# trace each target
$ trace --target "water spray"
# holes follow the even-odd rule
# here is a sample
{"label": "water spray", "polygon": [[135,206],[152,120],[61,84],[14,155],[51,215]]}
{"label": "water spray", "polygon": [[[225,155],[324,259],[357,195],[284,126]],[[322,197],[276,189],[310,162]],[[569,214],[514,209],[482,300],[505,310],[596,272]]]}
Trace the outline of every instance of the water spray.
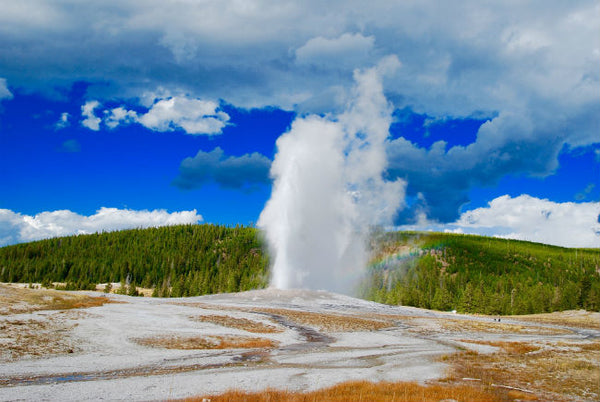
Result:
{"label": "water spray", "polygon": [[282,289],[298,288],[321,289],[349,294],[363,273],[368,259],[367,243],[370,226],[389,224],[404,200],[405,184],[402,180],[387,181],[382,178],[387,165],[385,146],[392,118],[392,108],[383,94],[382,75],[400,65],[396,57],[388,57],[371,69],[354,72],[355,85],[345,111],[337,115],[325,117],[311,115],[295,119],[290,129],[277,140],[277,153],[271,168],[273,183],[272,194],[260,216],[257,226],[265,231],[272,258],[272,271],[271,286]]}

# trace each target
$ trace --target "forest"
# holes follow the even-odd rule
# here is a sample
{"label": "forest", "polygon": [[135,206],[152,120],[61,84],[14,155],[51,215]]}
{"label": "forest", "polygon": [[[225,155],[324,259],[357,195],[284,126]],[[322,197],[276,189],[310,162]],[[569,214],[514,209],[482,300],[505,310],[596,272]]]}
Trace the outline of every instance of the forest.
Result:
{"label": "forest", "polygon": [[440,233],[398,232],[381,232],[374,236],[371,243],[373,257],[368,276],[357,291],[361,297],[383,303],[406,305],[439,310],[503,315],[539,313],[577,309],[600,311],[600,249],[572,249],[522,241],[467,235]]}
{"label": "forest", "polygon": [[0,248],[0,282],[38,282],[47,287],[54,282],[62,282],[67,290],[84,289],[94,289],[97,283],[120,282],[135,295],[137,287],[154,288],[154,296],[181,297],[226,292],[234,292],[265,287],[268,282],[268,259],[256,229],[240,226],[232,227],[204,224],[200,225],[185,225],[120,231],[56,238],[21,244]]}
{"label": "forest", "polygon": [[[582,308],[600,312],[600,249],[570,249],[522,241],[468,235],[416,232],[379,232],[373,233],[370,240],[371,258],[365,277],[357,287],[356,294],[365,299],[395,305],[399,304],[440,310],[504,315],[548,312]],[[153,297],[179,297],[266,288],[269,278],[269,259],[264,242],[256,228],[239,226],[233,227],[204,224],[140,229],[50,239],[0,248],[0,282],[41,283],[48,288],[55,283],[67,290],[94,289],[96,284],[121,282],[121,291],[136,296],[138,287],[153,289]]]}

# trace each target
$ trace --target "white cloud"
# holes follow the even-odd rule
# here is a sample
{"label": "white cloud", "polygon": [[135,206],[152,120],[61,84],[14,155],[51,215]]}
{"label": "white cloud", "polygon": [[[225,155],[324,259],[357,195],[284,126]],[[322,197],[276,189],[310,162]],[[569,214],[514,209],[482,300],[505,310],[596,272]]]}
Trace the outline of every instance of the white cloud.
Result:
{"label": "white cloud", "polygon": [[353,34],[345,33],[337,38],[330,39],[319,36],[309,40],[301,47],[295,50],[296,59],[297,63],[323,67],[336,68],[342,67],[346,69],[358,68],[373,61],[372,53],[374,48],[375,36],[368,36],[366,37],[359,33]]}
{"label": "white cloud", "polygon": [[[99,130],[101,121],[112,130],[122,124],[138,123],[151,130],[163,132],[180,129],[189,134],[197,135],[201,134],[208,135],[220,134],[229,120],[229,115],[221,110],[218,103],[213,101],[193,98],[185,96],[174,96],[163,99],[156,97],[146,113],[139,114],[133,110],[129,110],[122,106],[111,109],[104,110],[104,120],[94,116],[94,111],[100,104],[96,101],[91,101],[82,106],[82,114],[87,117],[81,124],[93,130]],[[147,102],[147,98],[142,101]]]}
{"label": "white cloud", "polygon": [[[461,0],[446,4],[433,1],[408,2],[333,0],[324,7],[317,1],[268,0],[257,2],[222,0],[167,2],[163,1],[107,0],[100,2],[81,2],[75,8],[64,2],[43,2],[38,0],[4,7],[0,19],[0,41],[8,49],[21,49],[0,61],[0,71],[8,71],[11,84],[31,90],[54,91],[57,85],[65,86],[75,81],[102,82],[87,89],[100,100],[138,97],[144,92],[162,89],[167,92],[188,94],[191,98],[220,99],[239,107],[271,106],[303,109],[305,102],[317,113],[339,110],[344,97],[329,96],[326,101],[318,101],[326,94],[350,88],[354,68],[374,65],[382,55],[396,54],[405,66],[397,75],[385,82],[384,89],[397,108],[410,107],[418,112],[437,117],[516,112],[547,122],[548,127],[560,127],[545,135],[551,136],[576,122],[579,126],[565,134],[573,145],[597,141],[597,118],[600,102],[599,84],[600,37],[597,33],[600,6],[596,0],[569,2],[535,0],[530,2],[482,2],[475,0]],[[332,66],[336,68],[318,68],[307,73],[307,66]],[[56,54],[61,54],[61,63],[56,63]]]}
{"label": "white cloud", "polygon": [[[328,2],[327,8],[317,1],[269,0],[258,2],[231,0],[183,1],[179,2],[120,0],[80,3],[74,8],[67,2],[44,2],[38,0],[4,7],[0,20],[0,40],[9,49],[23,49],[0,61],[0,71],[10,71],[8,78],[14,86],[53,88],[57,82],[64,83],[70,73],[74,80],[104,83],[94,87],[109,97],[134,97],[160,87],[189,93],[193,97],[221,99],[238,106],[280,106],[291,109],[298,94],[318,95],[323,89],[342,85],[349,89],[352,83],[351,73],[354,68],[374,64],[382,55],[396,54],[405,66],[400,76],[386,84],[386,91],[395,94],[399,108],[408,105],[437,117],[446,115],[465,116],[477,111],[499,111],[515,105],[576,109],[591,101],[597,102],[598,68],[600,38],[597,34],[599,6],[596,0],[569,2],[535,0],[528,2],[482,2],[475,0],[460,0],[441,5],[436,1],[402,2],[349,0]],[[306,63],[329,63],[339,55],[340,69],[328,69],[306,74]],[[56,54],[60,51],[62,63],[56,63]]]}
{"label": "white cloud", "polygon": [[0,100],[5,99],[12,99],[13,95],[10,91],[7,86],[7,83],[5,78],[0,78]]}
{"label": "white cloud", "polygon": [[138,117],[136,112],[131,110],[127,110],[122,107],[118,107],[110,110],[110,111],[106,110],[104,113],[106,114],[104,121],[107,126],[112,129],[116,128],[119,124],[128,124],[137,121]]}
{"label": "white cloud", "polygon": [[197,223],[203,219],[196,210],[175,212],[170,213],[165,210],[139,211],[126,209],[108,208],[103,207],[93,215],[87,216],[81,215],[68,210],[62,210],[40,213],[34,216],[17,213],[7,209],[0,209],[0,246],[14,243],[25,242],[54,237],[136,228],[154,227],[172,225]]}
{"label": "white cloud", "polygon": [[67,127],[71,124],[70,123],[69,119],[70,115],[68,112],[63,112],[65,113],[61,113],[61,115],[59,119],[55,124],[55,127],[58,131],[58,129],[62,129]]}
{"label": "white cloud", "polygon": [[522,195],[514,198],[505,195],[492,200],[487,206],[464,212],[456,222],[444,225],[425,220],[421,221],[418,225],[402,226],[401,229],[430,230],[483,235],[531,241],[566,247],[587,247],[596,248],[600,247],[600,203],[596,202],[580,203],[567,202],[559,203],[526,195]]}
{"label": "white cloud", "polygon": [[[146,0],[109,0],[77,3],[34,0],[4,5],[0,17],[0,41],[6,49],[19,49],[0,59],[0,69],[14,88],[51,93],[80,81],[91,83],[86,96],[102,101],[138,98],[149,92],[161,93],[160,100],[142,104],[152,108],[141,123],[157,131],[181,129],[191,133],[217,134],[227,122],[226,115],[188,116],[177,115],[180,97],[167,99],[170,94],[187,94],[186,100],[220,99],[237,107],[273,107],[320,114],[342,111],[352,84],[352,73],[355,68],[375,65],[383,55],[396,55],[404,67],[383,81],[384,93],[397,109],[407,108],[435,120],[476,116],[494,119],[479,132],[476,145],[444,151],[443,143],[428,151],[403,141],[391,145],[389,160],[399,177],[408,177],[410,197],[413,183],[426,183],[433,176],[432,187],[441,188],[440,183],[457,183],[460,188],[432,195],[428,188],[418,188],[432,208],[440,210],[432,216],[447,222],[457,220],[457,206],[467,201],[470,188],[477,185],[491,185],[506,174],[548,176],[557,165],[559,150],[597,143],[600,124],[600,36],[598,32],[600,5],[597,0],[568,1],[486,2],[475,0],[438,1],[332,0],[324,7],[320,1],[266,0],[257,2],[233,0],[180,1]],[[415,171],[425,159],[424,179]],[[93,127],[100,126],[96,116],[88,122]],[[114,125],[122,121],[106,120]]]}
{"label": "white cloud", "polygon": [[171,131],[175,129],[182,129],[189,134],[219,134],[230,118],[225,112],[218,110],[219,106],[217,102],[199,99],[195,99],[181,96],[165,99],[161,99],[155,102],[147,113],[142,115],[137,119],[139,123],[150,129],[157,131]]}
{"label": "white cloud", "polygon": [[97,131],[100,129],[100,125],[101,119],[94,114],[94,110],[100,106],[100,103],[95,100],[93,101],[87,101],[81,108],[82,112],[82,116],[85,117],[81,122],[82,125],[92,130]]}

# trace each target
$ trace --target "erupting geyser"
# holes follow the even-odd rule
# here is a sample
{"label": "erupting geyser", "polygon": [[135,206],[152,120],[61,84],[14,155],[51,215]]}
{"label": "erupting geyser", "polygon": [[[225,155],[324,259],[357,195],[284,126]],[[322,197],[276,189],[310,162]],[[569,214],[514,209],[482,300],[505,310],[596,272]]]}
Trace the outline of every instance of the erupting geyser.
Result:
{"label": "erupting geyser", "polygon": [[375,225],[388,224],[403,202],[405,183],[399,180],[392,182],[384,180],[382,175],[386,167],[385,142],[388,136],[392,109],[383,94],[381,75],[399,66],[399,61],[393,56],[385,59],[375,67],[365,71],[354,71],[355,86],[345,112],[336,116],[322,117],[312,115],[296,119],[289,130],[277,140],[277,154],[271,168],[271,175],[274,181],[272,195],[260,216],[258,226],[265,231],[272,258],[272,286],[282,289],[295,288],[325,289],[340,292],[349,292],[365,267],[367,258],[366,243],[369,228]]}

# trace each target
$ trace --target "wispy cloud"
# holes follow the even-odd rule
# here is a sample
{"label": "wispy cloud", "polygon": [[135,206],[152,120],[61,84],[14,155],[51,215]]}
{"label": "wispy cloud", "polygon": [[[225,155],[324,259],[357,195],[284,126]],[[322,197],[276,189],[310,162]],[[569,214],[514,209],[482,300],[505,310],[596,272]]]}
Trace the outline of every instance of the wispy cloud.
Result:
{"label": "wispy cloud", "polygon": [[59,149],[61,152],[72,153],[76,153],[81,151],[81,146],[79,142],[77,140],[73,139],[69,139],[69,140],[64,141]]}
{"label": "wispy cloud", "polygon": [[13,95],[10,91],[7,86],[7,83],[5,78],[0,78],[0,100],[7,99],[12,99]]}
{"label": "wispy cloud", "polygon": [[586,199],[595,188],[597,184],[591,183],[589,184],[588,184],[584,190],[580,192],[575,195],[575,199],[578,201],[582,201]]}
{"label": "wispy cloud", "polygon": [[69,122],[70,114],[67,112],[62,112],[59,119],[55,124],[55,129],[59,130],[67,127],[70,126],[70,120]]}

